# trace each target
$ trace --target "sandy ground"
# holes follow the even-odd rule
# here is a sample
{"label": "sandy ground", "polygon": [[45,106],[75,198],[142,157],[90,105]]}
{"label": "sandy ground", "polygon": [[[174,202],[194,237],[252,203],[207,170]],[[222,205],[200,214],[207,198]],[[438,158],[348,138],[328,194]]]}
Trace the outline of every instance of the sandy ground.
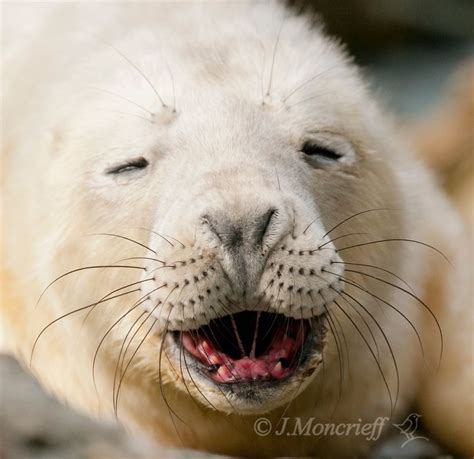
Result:
{"label": "sandy ground", "polygon": [[[7,356],[0,356],[1,405],[0,416],[0,459],[7,459],[214,459],[226,459],[222,456],[217,456],[186,450],[159,450],[135,438],[130,437],[117,425],[93,421],[73,411],[45,394],[36,381],[25,372],[14,359]],[[432,441],[418,440],[400,448],[405,439],[395,431],[373,454],[371,459],[394,458],[413,458],[440,457],[441,449]]]}
{"label": "sandy ground", "polygon": [[0,361],[0,459],[156,459],[207,459],[218,458],[216,456],[185,450],[168,450],[156,449],[142,440],[129,436],[118,424],[98,422],[81,415],[47,395],[33,378],[23,370],[13,358],[2,355]]}

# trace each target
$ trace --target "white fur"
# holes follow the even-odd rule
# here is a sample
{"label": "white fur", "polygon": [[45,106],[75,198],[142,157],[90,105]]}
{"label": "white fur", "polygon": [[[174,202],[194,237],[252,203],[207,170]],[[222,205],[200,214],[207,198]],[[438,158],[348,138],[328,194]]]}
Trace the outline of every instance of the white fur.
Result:
{"label": "white fur", "polygon": [[[323,421],[329,419],[335,408],[340,378],[335,341],[330,335],[325,350],[325,365],[300,385],[291,383],[254,407],[234,399],[232,409],[218,390],[200,380],[200,392],[191,387],[192,395],[204,406],[199,410],[184,389],[190,378],[171,368],[174,356],[158,365],[160,337],[168,317],[170,328],[193,328],[224,312],[207,309],[215,293],[191,307],[196,291],[183,287],[183,278],[198,276],[197,286],[205,290],[222,281],[226,295],[232,295],[222,270],[232,273],[232,264],[201,219],[206,214],[220,212],[237,219],[255,215],[274,205],[280,212],[268,241],[268,262],[260,279],[258,266],[250,267],[253,294],[248,303],[260,309],[257,299],[275,275],[269,263],[293,265],[305,272],[327,265],[330,259],[381,266],[404,278],[419,296],[424,294],[425,274],[438,259],[425,247],[393,242],[335,253],[336,249],[366,241],[387,238],[410,238],[437,245],[444,225],[459,225],[429,175],[395,136],[389,123],[369,96],[363,81],[338,46],[300,17],[292,16],[275,3],[176,3],[25,5],[5,5],[7,50],[3,60],[5,101],[4,164],[8,174],[5,178],[5,271],[12,275],[22,311],[3,315],[11,346],[28,362],[33,343],[42,328],[61,314],[94,302],[118,287],[146,278],[159,264],[146,262],[147,271],[111,269],[86,271],[66,277],[50,288],[35,309],[35,304],[45,286],[62,273],[81,266],[109,264],[128,257],[152,256],[178,268],[158,271],[160,275],[137,295],[96,307],[84,325],[84,314],[74,315],[49,328],[37,344],[32,369],[49,389],[79,408],[105,417],[112,414],[111,396],[116,358],[127,331],[144,310],[151,311],[159,299],[166,307],[153,311],[158,327],[146,339],[128,371],[119,400],[119,419],[126,425],[171,445],[179,442],[160,390],[164,390],[173,407],[194,429],[179,426],[186,446],[248,455],[258,443],[263,454],[311,454],[323,446],[334,454],[367,450],[369,444],[361,437],[274,441],[252,434],[253,416],[262,412],[277,420],[279,407],[299,394],[290,407],[289,416],[314,416]],[[377,365],[382,367],[393,398],[396,385],[395,370],[388,348],[375,324],[370,325],[378,344],[378,365],[360,335],[332,301],[337,296],[327,287],[336,277],[287,276],[286,282],[302,288],[323,289],[334,314],[343,326],[347,345],[342,396],[332,420],[342,422],[390,415],[389,399]],[[415,333],[396,311],[347,284],[344,290],[359,299],[380,323],[396,354],[400,379],[400,394],[393,419],[404,413],[415,400],[422,363]],[[412,297],[373,279],[352,273],[351,278],[396,307],[419,328],[435,329],[431,318]],[[343,161],[314,169],[308,165],[299,149],[308,138],[343,152]],[[91,379],[91,363],[97,346],[105,332],[139,297],[162,283],[168,284],[114,328],[104,343],[97,362],[98,402]],[[323,301],[297,301],[287,292],[281,310],[292,317],[321,314]],[[114,177],[104,171],[139,155],[151,162],[147,169]],[[368,233],[339,239],[314,255],[291,255],[280,248],[308,251],[345,233]],[[349,215],[372,208],[388,208],[358,217],[324,238],[325,233]],[[132,237],[156,251],[156,256],[138,245],[93,233],[114,233]],[[243,440],[223,421],[225,411],[251,440]],[[436,334],[425,351],[428,360],[440,350]],[[337,297],[362,331],[365,325],[341,297]],[[222,267],[204,279],[201,273],[217,259]],[[145,335],[151,320],[133,337],[135,347]],[[173,245],[141,227],[172,237]],[[367,271],[405,288],[394,277]],[[194,265],[178,266],[183,259],[198,258]],[[218,409],[208,408],[202,394]],[[345,273],[338,263],[332,271]]]}

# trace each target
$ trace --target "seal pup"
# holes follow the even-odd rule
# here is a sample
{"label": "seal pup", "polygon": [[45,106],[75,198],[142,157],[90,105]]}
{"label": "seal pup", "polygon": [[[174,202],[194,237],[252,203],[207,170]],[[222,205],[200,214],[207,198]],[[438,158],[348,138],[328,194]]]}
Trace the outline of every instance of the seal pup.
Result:
{"label": "seal pup", "polygon": [[393,422],[401,422],[415,403],[436,439],[464,453],[473,447],[469,429],[469,355],[462,351],[470,337],[469,259],[459,218],[422,163],[418,162],[372,97],[362,77],[340,46],[305,18],[292,15],[277,3],[233,3],[5,5],[4,106],[3,164],[4,240],[2,323],[4,341],[51,392],[81,410],[103,418],[116,416],[128,429],[146,434],[162,444],[240,455],[323,455],[364,454],[375,442],[354,428],[341,434],[303,435],[294,429],[295,421],[342,426],[379,422],[380,439]]}

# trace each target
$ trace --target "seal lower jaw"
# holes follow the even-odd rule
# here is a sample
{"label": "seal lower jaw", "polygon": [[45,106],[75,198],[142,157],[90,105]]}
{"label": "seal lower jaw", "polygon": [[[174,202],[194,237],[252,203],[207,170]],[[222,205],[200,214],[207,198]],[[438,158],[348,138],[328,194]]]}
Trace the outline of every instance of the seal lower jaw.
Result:
{"label": "seal lower jaw", "polygon": [[212,320],[208,325],[192,330],[171,332],[175,346],[186,365],[189,372],[193,372],[204,384],[216,387],[223,393],[229,394],[233,400],[238,400],[244,404],[252,403],[250,411],[255,412],[257,406],[273,405],[272,399],[291,389],[292,396],[303,386],[304,381],[312,375],[321,362],[326,330],[326,319],[323,315],[310,319],[292,319],[281,314],[251,311],[246,311]]}

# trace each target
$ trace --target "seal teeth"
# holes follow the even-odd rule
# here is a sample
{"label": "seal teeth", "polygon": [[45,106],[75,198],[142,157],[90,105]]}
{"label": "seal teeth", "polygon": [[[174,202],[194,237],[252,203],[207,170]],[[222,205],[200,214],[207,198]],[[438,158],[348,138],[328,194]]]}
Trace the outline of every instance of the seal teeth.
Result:
{"label": "seal teeth", "polygon": [[213,349],[209,342],[206,340],[204,340],[202,344],[202,347],[204,351],[207,355],[211,355],[209,354],[213,353]]}
{"label": "seal teeth", "polygon": [[[310,332],[310,324],[292,319],[265,313],[251,312],[244,311],[238,314],[225,316],[221,319],[217,319],[209,325],[184,335],[183,346],[206,368],[211,379],[219,383],[230,383],[257,380],[269,380],[274,379],[281,380],[294,373],[299,364],[298,358],[301,354],[303,345]],[[212,332],[212,338],[207,334]]]}
{"label": "seal teeth", "polygon": [[215,364],[219,364],[219,365],[223,363],[222,359],[220,358],[219,354],[215,353],[211,354],[213,355],[210,355],[208,360],[214,365]]}
{"label": "seal teeth", "polygon": [[223,365],[218,370],[216,376],[218,378],[222,381],[220,382],[225,382],[230,380],[232,379],[232,375],[230,371],[227,367]]}
{"label": "seal teeth", "polygon": [[284,374],[284,369],[281,362],[278,362],[274,367],[271,373],[273,377],[278,378],[282,377]]}

